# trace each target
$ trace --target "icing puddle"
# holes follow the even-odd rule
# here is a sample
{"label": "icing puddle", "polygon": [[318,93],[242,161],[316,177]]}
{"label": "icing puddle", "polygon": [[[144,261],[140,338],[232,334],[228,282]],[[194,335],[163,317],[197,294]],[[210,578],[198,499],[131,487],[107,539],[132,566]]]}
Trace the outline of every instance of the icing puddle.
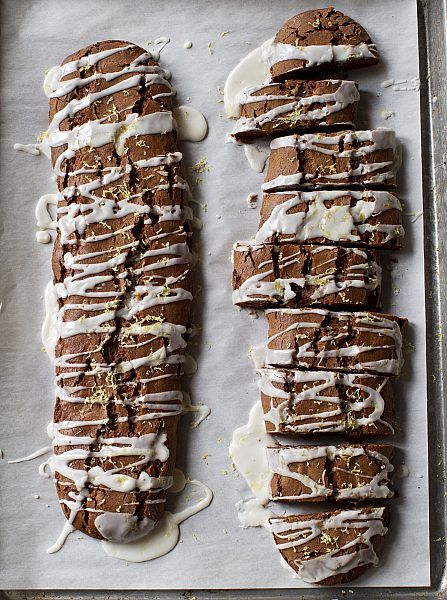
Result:
{"label": "icing puddle", "polygon": [[189,485],[199,488],[204,494],[202,498],[190,506],[176,513],[166,511],[162,518],[148,534],[141,538],[130,543],[120,543],[105,541],[101,541],[101,545],[104,551],[108,556],[131,562],[143,562],[152,560],[165,555],[174,549],[178,542],[180,534],[180,524],[187,519],[208,507],[212,500],[213,495],[210,489],[198,480],[186,480],[182,472],[177,469],[174,476],[174,485],[170,491],[174,493],[184,490]]}
{"label": "icing puddle", "polygon": [[[245,87],[262,85],[268,78],[268,67],[265,54],[267,46],[271,45],[273,38],[271,38],[255,49],[242,59],[231,72],[226,81],[224,87],[224,105],[227,116],[231,118],[238,118],[241,92]],[[243,144],[239,141],[236,145],[243,145],[246,158],[251,168],[258,173],[262,173],[265,167],[269,152],[269,140],[265,139],[250,143]]]}
{"label": "icing puddle", "polygon": [[238,518],[243,528],[260,526],[269,528],[268,519],[275,515],[266,507],[269,501],[269,490],[270,474],[266,452],[266,448],[273,443],[273,439],[265,431],[262,407],[260,401],[256,401],[250,412],[247,424],[235,430],[229,448],[229,454],[235,467],[244,478],[255,498],[247,500],[241,500],[236,503]]}

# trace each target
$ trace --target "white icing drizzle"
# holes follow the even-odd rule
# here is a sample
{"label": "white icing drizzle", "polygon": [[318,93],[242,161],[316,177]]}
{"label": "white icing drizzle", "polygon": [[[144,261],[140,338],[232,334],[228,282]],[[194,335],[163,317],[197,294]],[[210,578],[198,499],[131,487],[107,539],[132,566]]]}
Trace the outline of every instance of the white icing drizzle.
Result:
{"label": "white icing drizzle", "polygon": [[[264,45],[264,59],[270,69],[274,65],[281,62],[291,60],[302,60],[305,64],[299,69],[310,68],[330,63],[341,64],[348,63],[348,61],[375,58],[377,57],[377,52],[374,44],[361,43],[354,45],[333,44],[300,46],[273,41],[271,44]],[[289,71],[297,70],[295,67]]]}
{"label": "white icing drizzle", "polygon": [[[373,185],[393,180],[399,165],[397,146],[394,131],[385,128],[371,130],[344,132],[337,134],[310,134],[286,136],[273,139],[270,146],[272,151],[287,147],[296,148],[300,152],[311,151],[337,159],[361,159],[378,150],[390,149],[393,153],[393,160],[384,162],[361,162],[357,167],[352,168],[349,163],[345,172],[338,171],[332,172],[328,167],[322,175],[318,171],[314,174],[300,171],[292,174],[282,175],[266,180],[262,187],[263,191],[274,191],[280,189],[288,189],[296,186],[309,187],[315,184],[314,180],[323,177],[329,182],[320,185],[347,185],[341,180],[362,177],[361,185]],[[344,147],[350,144],[358,144],[357,148],[339,150],[340,146]],[[336,148],[330,148],[335,144]],[[379,173],[383,169],[387,170]]]}
{"label": "white icing drizzle", "polygon": [[[325,309],[281,309],[282,311],[292,315],[306,314],[321,315],[325,317],[329,315],[335,316],[339,323],[341,329],[338,333],[327,331],[320,341],[334,345],[334,349],[315,351],[312,346],[312,339],[304,343],[297,348],[283,349],[274,349],[267,347],[265,358],[265,365],[274,366],[293,366],[298,363],[302,367],[306,368],[305,358],[317,359],[319,366],[324,367],[324,360],[329,357],[334,358],[352,357],[357,358],[358,362],[350,366],[348,370],[397,375],[400,371],[403,363],[402,350],[402,335],[398,322],[378,313],[360,312],[353,313],[329,311]],[[346,325],[355,317],[355,330],[359,333],[373,333],[380,337],[386,337],[389,341],[371,346],[367,344],[361,346],[352,344],[342,347],[336,347],[342,344],[347,335]],[[268,344],[285,333],[291,331],[298,331],[303,328],[320,328],[320,322],[311,322],[297,321],[283,330],[277,332],[268,339]],[[362,354],[379,349],[389,349],[394,356],[385,359],[369,360],[362,359]],[[270,309],[267,314],[275,311]]]}
{"label": "white icing drizzle", "polygon": [[114,522],[110,523],[109,536],[110,541],[103,541],[101,544],[104,551],[109,556],[131,562],[140,562],[152,560],[168,553],[176,546],[180,533],[179,525],[185,520],[209,506],[213,497],[211,490],[198,480],[184,480],[183,484],[174,491],[181,491],[186,484],[195,486],[203,492],[203,497],[195,503],[176,513],[166,511],[162,518],[148,534],[130,543],[115,543],[112,538],[119,538],[122,522],[114,516]]}
{"label": "white icing drizzle", "polygon": [[[383,234],[379,241],[381,245],[385,244],[404,235],[403,227],[399,225],[385,224],[372,224],[366,223],[370,217],[376,217],[392,209],[402,212],[402,207],[398,197],[387,191],[351,191],[347,190],[337,191],[320,190],[312,192],[276,192],[274,196],[277,203],[273,208],[269,216],[259,229],[255,237],[256,243],[274,240],[292,242],[303,242],[323,237],[328,240],[339,242],[359,243],[362,239],[361,235],[369,231]],[[326,202],[333,202],[342,197],[348,197],[355,204],[334,205],[326,206]],[[305,208],[297,212],[293,212],[293,208],[303,204]],[[283,200],[284,195],[289,198]]]}
{"label": "white icing drizzle", "polygon": [[[329,115],[342,111],[348,106],[359,101],[360,97],[356,84],[352,81],[327,80],[332,84],[338,84],[338,88],[334,92],[304,96],[299,96],[276,94],[274,92],[256,95],[256,92],[262,91],[266,86],[252,86],[241,91],[238,99],[240,105],[258,102],[266,102],[279,101],[283,103],[255,117],[243,117],[239,118],[232,133],[233,137],[248,132],[262,132],[262,127],[271,122],[277,120],[281,124],[281,116],[287,113],[293,112],[293,124],[296,128],[300,121],[309,121],[318,120],[322,126],[327,124],[325,120]],[[352,127],[351,121],[343,123]]]}
{"label": "white icing drizzle", "polygon": [[[298,573],[300,578],[309,583],[315,583],[338,574],[346,573],[359,566],[370,564],[378,565],[378,558],[373,546],[373,537],[378,536],[384,536],[387,530],[382,521],[384,510],[383,506],[378,508],[346,510],[334,513],[323,520],[309,518],[301,521],[287,522],[279,518],[272,520],[271,525],[277,547],[280,551],[292,548],[297,550],[312,540],[324,535],[330,539],[332,547],[325,547],[320,555],[303,560],[290,558],[291,568]],[[337,530],[359,530],[352,541],[342,545],[333,542],[332,535],[337,536]]]}
{"label": "white icing drizzle", "polygon": [[[273,260],[264,261],[255,266],[261,271],[245,279],[232,295],[233,303],[241,305],[271,300],[271,303],[284,304],[299,298],[294,286],[302,289],[307,287],[314,288],[311,298],[312,303],[319,304],[324,304],[324,299],[330,295],[342,293],[351,287],[374,290],[381,286],[381,267],[374,261],[369,259],[368,255],[363,250],[355,248],[341,248],[338,252],[359,257],[360,262],[348,266],[345,272],[336,271],[336,254],[320,266],[328,265],[327,274],[321,275],[314,275],[306,274],[297,277],[279,278],[271,280],[274,274],[274,267]],[[297,252],[283,258],[279,255],[279,270],[297,265],[297,275],[299,275],[300,267],[300,247],[297,247]],[[238,241],[233,248],[233,252],[249,253],[262,250],[262,246],[248,246]],[[322,251],[335,249],[335,247],[325,246],[311,247],[309,253],[311,257]]]}
{"label": "white icing drizzle", "polygon": [[177,126],[177,139],[194,142],[200,142],[206,137],[208,130],[208,125],[204,115],[200,111],[193,107],[188,105],[182,105],[174,108],[174,116]]}
{"label": "white icing drizzle", "polygon": [[234,431],[229,449],[229,454],[235,467],[244,478],[254,497],[246,501],[239,501],[236,505],[239,520],[242,527],[257,526],[263,526],[268,528],[268,519],[274,514],[266,506],[269,500],[269,469],[265,449],[271,442],[271,438],[265,433],[261,403],[257,401],[251,410],[247,424]]}
{"label": "white icing drizzle", "polygon": [[[297,500],[302,501],[310,499],[331,497],[337,500],[357,500],[390,498],[394,495],[390,485],[389,474],[393,471],[393,467],[386,456],[365,446],[349,446],[345,447],[329,446],[278,446],[267,448],[267,457],[272,479],[274,475],[293,479],[298,481],[310,491],[293,496],[282,495],[272,499],[279,500]],[[358,476],[369,481],[365,483],[343,487],[327,486],[323,483],[315,480],[306,473],[301,473],[291,469],[291,464],[306,463],[309,467],[309,462],[316,459],[328,460],[332,463],[330,468],[333,473],[337,471]],[[355,459],[364,455],[369,460],[381,462],[375,475],[365,475],[359,465],[355,464]],[[347,465],[345,469],[338,466],[337,458],[346,459]],[[321,471],[324,475],[326,470],[324,464]]]}
{"label": "white icing drizzle", "polygon": [[[345,432],[347,428],[346,419],[339,419],[340,415],[347,414],[351,417],[348,423],[353,429],[380,423],[394,433],[391,424],[382,419],[385,407],[385,401],[382,395],[382,390],[388,380],[367,374],[361,374],[362,384],[358,380],[359,376],[351,373],[339,373],[332,371],[305,371],[264,368],[258,371],[259,375],[258,386],[262,394],[270,398],[270,409],[264,413],[264,420],[272,425],[275,433],[284,429],[289,433],[328,433]],[[324,410],[310,411],[300,408],[295,412],[294,408],[307,405],[310,401],[315,402],[318,407],[323,402],[331,405]],[[346,400],[340,393],[339,386],[347,387]],[[295,392],[295,384],[304,384],[302,392]],[[348,400],[348,406],[344,405]]]}

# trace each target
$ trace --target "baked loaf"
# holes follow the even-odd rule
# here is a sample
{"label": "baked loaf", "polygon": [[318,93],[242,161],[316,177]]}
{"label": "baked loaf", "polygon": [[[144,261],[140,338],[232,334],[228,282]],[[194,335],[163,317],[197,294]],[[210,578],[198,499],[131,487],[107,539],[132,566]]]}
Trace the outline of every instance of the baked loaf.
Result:
{"label": "baked loaf", "polygon": [[360,25],[349,17],[331,7],[313,10],[298,14],[287,21],[278,32],[272,44],[265,49],[265,55],[273,81],[305,76],[310,76],[340,69],[349,69],[368,66],[376,64],[379,60],[377,51],[368,34]]}
{"label": "baked loaf", "polygon": [[175,460],[177,423],[182,410],[182,394],[179,381],[190,324],[189,315],[192,283],[190,271],[190,210],[187,206],[188,190],[176,144],[176,126],[172,114],[172,90],[167,74],[145,50],[125,41],[105,41],[87,47],[73,54],[48,74],[45,86],[50,99],[50,125],[44,141],[50,153],[60,191],[57,212],[58,231],[53,254],[54,287],[59,307],[57,322],[59,337],[56,348],[56,400],[53,429],[54,456],[49,460],[62,508],[70,524],[91,536],[116,541],[130,541],[150,531],[162,515],[168,487],[172,485]]}
{"label": "baked loaf", "polygon": [[260,376],[258,386],[260,390],[266,431],[270,433],[294,436],[306,436],[330,433],[343,434],[349,437],[380,435],[381,436],[393,434],[394,398],[389,377],[367,374],[343,373],[323,370],[313,371],[288,370],[276,368],[263,368],[258,371]]}
{"label": "baked loaf", "polygon": [[360,96],[357,85],[354,81],[332,80],[288,80],[282,83],[273,83],[244,89],[240,97],[240,116],[232,133],[236,140],[246,141],[262,135],[280,134],[319,129],[331,128],[346,129],[354,126],[356,111]]}
{"label": "baked loaf", "polygon": [[237,243],[233,250],[234,271],[233,276],[233,302],[241,307],[270,308],[277,306],[301,307],[306,306],[333,306],[353,309],[364,308],[377,308],[379,301],[381,278],[381,271],[377,254],[372,250],[356,248],[346,248],[338,246],[309,246],[293,244],[285,244],[278,246],[263,244],[252,246]]}
{"label": "baked loaf", "polygon": [[328,133],[313,133],[276,138],[272,140],[267,175],[262,189],[267,192],[281,190],[308,188],[337,188],[349,186],[359,188],[372,188],[391,189],[395,188],[395,174],[399,165],[394,131],[387,129]]}
{"label": "baked loaf", "polygon": [[265,360],[266,366],[332,370],[347,372],[359,372],[386,375],[398,375],[403,364],[402,351],[402,330],[407,320],[391,315],[369,312],[336,312],[323,309],[310,309],[283,309],[266,311],[268,323],[268,341]]}
{"label": "baked loaf", "polygon": [[277,446],[267,448],[267,457],[271,475],[270,482],[270,500],[293,502],[320,502],[328,500],[356,502],[366,500],[390,498],[394,495],[389,477],[394,468],[391,463],[393,447],[389,445],[362,445],[325,446]]}
{"label": "baked loaf", "polygon": [[303,515],[295,514],[283,517],[270,519],[275,544],[288,565],[306,582],[327,585],[339,585],[347,583],[360,575],[371,565],[377,566],[378,562],[377,554],[382,546],[384,536],[388,529],[390,517],[390,507],[371,507]]}
{"label": "baked loaf", "polygon": [[320,190],[311,192],[295,191],[264,194],[261,208],[259,229],[255,237],[256,244],[264,242],[278,244],[294,242],[298,243],[329,244],[334,243],[346,246],[365,246],[396,250],[402,248],[404,232],[402,225],[402,207],[398,197],[387,191],[367,190],[363,191],[335,190]]}

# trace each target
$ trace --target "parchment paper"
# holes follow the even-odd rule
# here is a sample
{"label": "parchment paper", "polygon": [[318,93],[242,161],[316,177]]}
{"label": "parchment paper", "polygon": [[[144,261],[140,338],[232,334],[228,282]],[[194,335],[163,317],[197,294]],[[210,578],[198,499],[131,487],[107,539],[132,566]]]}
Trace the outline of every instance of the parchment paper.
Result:
{"label": "parchment paper", "polygon": [[[181,543],[168,555],[150,563],[128,564],[105,556],[97,542],[79,534],[72,535],[58,554],[45,554],[65,523],[51,482],[37,476],[38,461],[14,465],[1,461],[1,553],[2,585],[8,588],[155,588],[185,588],[306,587],[284,570],[268,533],[262,529],[240,529],[233,503],[249,494],[244,482],[231,471],[227,449],[233,430],[247,421],[249,409],[258,398],[254,368],[247,349],[266,340],[266,325],[263,318],[253,320],[232,306],[230,251],[234,240],[251,238],[257,228],[258,210],[249,209],[245,199],[250,192],[259,192],[263,176],[250,171],[241,149],[223,142],[231,125],[225,117],[218,86],[222,86],[230,70],[242,56],[271,36],[294,13],[321,5],[321,1],[220,1],[57,0],[11,1],[2,3],[1,146],[0,163],[2,178],[0,252],[1,354],[1,446],[6,460],[21,456],[49,443],[44,430],[51,417],[53,400],[52,367],[41,349],[40,328],[43,318],[43,290],[50,277],[50,247],[35,243],[34,206],[39,195],[54,190],[48,160],[13,152],[13,142],[33,142],[37,133],[47,128],[47,101],[41,87],[45,70],[82,46],[101,39],[126,39],[141,45],[164,34],[172,40],[162,54],[162,65],[172,70],[179,103],[190,102],[206,114],[211,131],[202,144],[185,144],[183,148],[189,166],[206,156],[210,169],[194,192],[197,200],[206,205],[201,212],[203,231],[196,236],[201,255],[196,321],[202,329],[193,349],[200,366],[190,385],[194,401],[211,405],[213,415],[194,432],[189,429],[189,416],[184,419],[179,446],[179,465],[190,475],[210,485],[216,496],[210,507],[181,525]],[[393,440],[398,448],[396,464],[406,463],[410,476],[396,481],[400,496],[394,503],[393,520],[380,565],[349,586],[428,585],[429,579],[424,282],[422,219],[406,219],[406,246],[394,266],[395,284],[401,291],[383,290],[384,308],[410,319],[407,336],[416,349],[407,358],[404,376],[396,383],[399,431]],[[350,74],[362,87],[360,126],[388,126],[395,129],[404,149],[399,191],[408,213],[422,211],[419,97],[418,91],[396,91],[379,85],[386,79],[404,80],[418,76],[418,54],[416,4],[414,0],[336,1],[336,6],[364,24],[376,43],[383,60],[379,66]],[[192,50],[183,49],[185,40],[193,41]],[[386,111],[394,112],[388,120],[383,119]]]}

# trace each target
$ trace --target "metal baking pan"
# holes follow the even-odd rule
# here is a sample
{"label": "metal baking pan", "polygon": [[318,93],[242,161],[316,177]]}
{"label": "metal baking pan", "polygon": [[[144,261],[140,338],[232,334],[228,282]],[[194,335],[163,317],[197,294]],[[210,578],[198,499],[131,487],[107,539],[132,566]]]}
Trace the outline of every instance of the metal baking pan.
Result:
{"label": "metal baking pan", "polygon": [[[235,590],[121,591],[59,591],[45,592],[12,590],[0,592],[0,600],[37,599],[46,598],[80,600],[90,598],[113,600],[130,599],[185,599],[193,600],[242,598],[305,598],[309,600],[323,598],[358,598],[374,600],[392,598],[447,599],[446,562],[446,527],[447,489],[445,477],[446,459],[446,405],[447,391],[443,376],[446,359],[447,329],[443,319],[444,299],[447,293],[447,208],[446,204],[447,188],[446,170],[447,166],[447,101],[445,95],[445,74],[447,70],[447,0],[418,0],[419,39],[422,129],[426,295],[428,398],[430,484],[430,535],[431,557],[431,586],[423,588],[364,588],[348,587],[341,589],[330,589],[320,588],[301,590],[288,589],[266,590]],[[402,586],[405,586],[405,567],[402,563]],[[436,377],[429,376],[436,373]]]}

